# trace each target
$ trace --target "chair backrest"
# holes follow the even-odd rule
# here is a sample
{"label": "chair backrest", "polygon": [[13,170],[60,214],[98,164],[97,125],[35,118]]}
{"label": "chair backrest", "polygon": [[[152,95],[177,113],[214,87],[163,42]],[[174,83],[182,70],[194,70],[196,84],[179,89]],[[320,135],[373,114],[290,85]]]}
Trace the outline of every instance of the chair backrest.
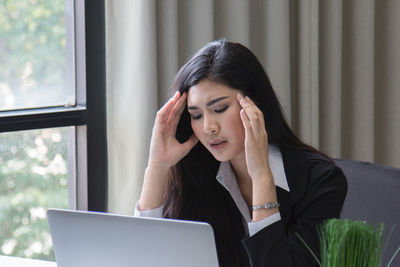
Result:
{"label": "chair backrest", "polygon": [[[384,245],[393,226],[396,225],[383,256],[382,266],[386,266],[389,260],[396,250],[400,245],[400,169],[369,163],[352,160],[334,159],[335,163],[342,169],[347,178],[348,186],[348,190],[345,202],[342,210],[341,217],[350,219],[367,221],[374,224],[384,222]],[[400,266],[400,255],[399,253],[391,266]]]}

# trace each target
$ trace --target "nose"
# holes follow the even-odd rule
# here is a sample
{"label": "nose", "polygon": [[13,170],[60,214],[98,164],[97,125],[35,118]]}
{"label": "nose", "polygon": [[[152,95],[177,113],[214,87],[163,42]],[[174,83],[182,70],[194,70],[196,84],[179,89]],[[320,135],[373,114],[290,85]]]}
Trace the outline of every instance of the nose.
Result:
{"label": "nose", "polygon": [[213,116],[208,115],[204,115],[204,121],[203,119],[204,125],[203,124],[204,131],[205,133],[211,136],[211,137],[216,135],[219,131],[219,125],[217,121],[213,118]]}

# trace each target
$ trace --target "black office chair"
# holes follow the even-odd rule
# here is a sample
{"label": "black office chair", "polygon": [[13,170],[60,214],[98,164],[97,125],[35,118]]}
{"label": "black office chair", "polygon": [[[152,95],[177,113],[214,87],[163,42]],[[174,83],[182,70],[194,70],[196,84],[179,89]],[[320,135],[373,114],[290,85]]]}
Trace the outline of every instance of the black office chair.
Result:
{"label": "black office chair", "polygon": [[[352,160],[334,159],[335,163],[342,169],[347,178],[348,186],[348,190],[341,216],[343,218],[366,221],[374,224],[384,222],[384,245],[393,225],[396,225],[383,256],[382,266],[386,266],[389,260],[400,245],[400,169],[369,163]],[[400,266],[400,254],[398,254],[391,266]]]}

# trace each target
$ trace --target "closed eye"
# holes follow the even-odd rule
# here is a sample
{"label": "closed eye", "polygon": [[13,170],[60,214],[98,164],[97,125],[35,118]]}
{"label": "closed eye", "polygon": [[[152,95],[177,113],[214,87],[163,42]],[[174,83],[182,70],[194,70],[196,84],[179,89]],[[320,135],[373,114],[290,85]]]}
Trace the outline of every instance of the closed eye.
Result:
{"label": "closed eye", "polygon": [[221,113],[228,109],[229,106],[226,106],[221,109],[219,109],[213,110],[217,113]]}
{"label": "closed eye", "polygon": [[[218,113],[222,113],[230,107],[228,106],[226,106],[220,109],[215,109],[214,112]],[[193,115],[192,114],[191,119],[196,120],[200,119],[202,116],[202,114],[198,114],[200,115]]]}
{"label": "closed eye", "polygon": [[192,116],[190,117],[194,120],[197,120],[201,118],[202,115],[201,114],[196,116]]}

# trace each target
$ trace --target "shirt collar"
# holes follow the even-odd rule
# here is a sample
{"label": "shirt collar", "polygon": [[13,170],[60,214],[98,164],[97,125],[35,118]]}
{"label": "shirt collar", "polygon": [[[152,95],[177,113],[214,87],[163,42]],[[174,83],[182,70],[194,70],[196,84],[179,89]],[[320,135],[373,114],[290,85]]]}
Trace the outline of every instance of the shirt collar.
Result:
{"label": "shirt collar", "polygon": [[[269,152],[268,154],[269,158],[269,162],[275,185],[289,192],[290,190],[288,185],[283,163],[282,154],[277,146],[269,144]],[[229,161],[221,162],[218,172],[216,177],[219,183],[223,185],[228,191],[232,187],[232,183],[237,181],[232,181],[235,177],[234,173],[232,169]]]}

